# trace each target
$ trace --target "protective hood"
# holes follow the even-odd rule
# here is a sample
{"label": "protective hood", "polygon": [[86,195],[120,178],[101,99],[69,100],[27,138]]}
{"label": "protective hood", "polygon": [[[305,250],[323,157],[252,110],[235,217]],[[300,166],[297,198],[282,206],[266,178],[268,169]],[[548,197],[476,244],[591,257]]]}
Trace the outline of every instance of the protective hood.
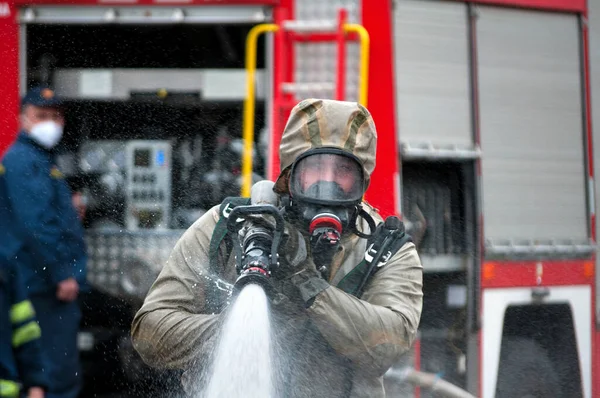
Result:
{"label": "protective hood", "polygon": [[280,146],[280,158],[281,172],[276,182],[274,190],[279,194],[287,194],[289,190],[289,183],[290,167],[298,157],[308,150],[325,147],[332,147],[349,153],[355,156],[361,164],[365,181],[365,189],[370,181],[370,176],[375,167],[375,162],[377,135],[373,118],[367,109],[358,103],[323,99],[306,99],[297,104],[292,110],[283,133]]}

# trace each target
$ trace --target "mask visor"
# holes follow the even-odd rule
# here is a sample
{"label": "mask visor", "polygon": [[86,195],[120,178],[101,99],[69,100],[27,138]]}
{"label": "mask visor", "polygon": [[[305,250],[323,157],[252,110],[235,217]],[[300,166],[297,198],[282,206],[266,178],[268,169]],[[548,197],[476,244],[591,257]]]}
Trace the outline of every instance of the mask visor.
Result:
{"label": "mask visor", "polygon": [[337,205],[341,205],[359,202],[364,192],[364,181],[362,167],[354,158],[342,154],[322,153],[316,153],[300,158],[292,168],[290,182],[290,191],[293,197],[315,203]]}

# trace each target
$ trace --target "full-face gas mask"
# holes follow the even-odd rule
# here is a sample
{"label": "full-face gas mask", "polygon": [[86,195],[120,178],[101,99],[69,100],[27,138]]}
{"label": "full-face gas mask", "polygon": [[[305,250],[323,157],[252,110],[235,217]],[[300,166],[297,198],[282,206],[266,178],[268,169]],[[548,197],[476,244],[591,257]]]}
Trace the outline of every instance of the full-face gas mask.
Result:
{"label": "full-face gas mask", "polygon": [[352,154],[337,148],[321,147],[304,152],[291,166],[289,182],[290,197],[289,203],[286,207],[290,219],[305,233],[309,234],[314,254],[322,253],[325,257],[321,262],[325,264],[329,263],[339,242],[343,233],[354,233],[360,236],[365,235],[356,229],[356,220],[360,213],[360,205],[365,189],[365,181],[363,169],[358,158]]}
{"label": "full-face gas mask", "polygon": [[338,148],[332,148],[322,147],[305,152],[292,164],[289,181],[291,205],[289,209],[299,227],[310,234],[317,228],[326,225],[336,229],[340,234],[347,229],[357,210],[357,205],[361,202],[365,186],[362,168],[356,157]]}

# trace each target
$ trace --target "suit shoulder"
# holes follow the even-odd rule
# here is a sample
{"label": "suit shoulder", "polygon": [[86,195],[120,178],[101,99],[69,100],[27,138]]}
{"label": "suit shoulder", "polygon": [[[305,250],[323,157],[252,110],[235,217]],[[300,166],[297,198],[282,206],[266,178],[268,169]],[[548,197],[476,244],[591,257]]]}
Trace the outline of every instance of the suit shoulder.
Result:
{"label": "suit shoulder", "polygon": [[219,219],[219,206],[217,205],[210,209],[195,221],[183,234],[180,240],[182,243],[187,242],[201,242],[205,243],[210,241],[212,234]]}
{"label": "suit shoulder", "polygon": [[364,201],[360,204],[362,205],[362,209],[374,219],[376,224],[383,221],[383,219],[378,210],[366,201]]}

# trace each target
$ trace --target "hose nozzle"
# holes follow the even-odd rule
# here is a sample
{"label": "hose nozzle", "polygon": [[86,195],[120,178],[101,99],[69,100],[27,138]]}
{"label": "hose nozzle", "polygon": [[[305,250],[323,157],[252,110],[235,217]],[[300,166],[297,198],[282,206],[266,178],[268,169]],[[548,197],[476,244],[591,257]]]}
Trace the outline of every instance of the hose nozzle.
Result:
{"label": "hose nozzle", "polygon": [[249,267],[242,271],[234,284],[233,291],[234,296],[240,293],[243,288],[249,284],[255,284],[261,286],[267,295],[270,299],[273,297],[274,291],[273,285],[272,285],[268,271],[260,267]]}
{"label": "hose nozzle", "polygon": [[[279,264],[278,259],[278,250],[284,231],[284,221],[278,209],[272,205],[249,205],[236,207],[229,213],[227,228],[231,235],[234,245],[236,256],[236,268],[239,276],[234,285],[233,293],[236,294],[249,283],[253,283],[262,287],[270,298],[274,297],[274,289],[270,281],[271,272],[276,271]],[[259,221],[246,220],[247,216],[271,215],[275,221],[274,228]],[[243,240],[239,238],[238,233],[243,225],[245,229]]]}

